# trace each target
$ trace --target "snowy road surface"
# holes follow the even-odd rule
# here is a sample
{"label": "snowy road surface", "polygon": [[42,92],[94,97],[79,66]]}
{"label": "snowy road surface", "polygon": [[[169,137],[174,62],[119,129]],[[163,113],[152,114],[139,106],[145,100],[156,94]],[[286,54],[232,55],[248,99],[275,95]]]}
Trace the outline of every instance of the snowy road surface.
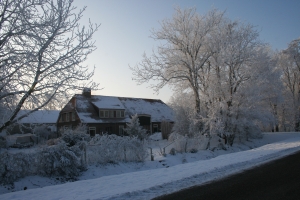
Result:
{"label": "snowy road surface", "polygon": [[88,180],[67,183],[60,185],[50,186],[42,188],[28,190],[9,193],[0,195],[0,200],[27,199],[41,199],[48,200],[53,199],[57,200],[59,199],[72,200],[77,199],[81,200],[94,199],[150,199],[167,193],[171,193],[178,190],[221,178],[275,159],[282,157],[300,150],[300,135],[296,135],[288,139],[256,148],[251,150],[223,155],[207,160],[200,161],[178,165],[171,167],[116,175],[106,176],[100,178]]}

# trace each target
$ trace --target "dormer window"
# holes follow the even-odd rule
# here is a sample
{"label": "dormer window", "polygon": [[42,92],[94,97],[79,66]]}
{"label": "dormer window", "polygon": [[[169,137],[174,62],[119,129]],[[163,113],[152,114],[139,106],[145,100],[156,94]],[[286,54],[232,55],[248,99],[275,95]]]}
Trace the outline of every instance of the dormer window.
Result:
{"label": "dormer window", "polygon": [[99,113],[101,114],[99,114],[100,118],[104,118],[104,111],[102,110],[101,109]]}
{"label": "dormer window", "polygon": [[99,117],[102,118],[123,118],[125,117],[124,110],[99,110]]}
{"label": "dormer window", "polygon": [[109,112],[109,118],[114,118],[114,112],[115,111],[111,110]]}
{"label": "dormer window", "polygon": [[122,110],[117,110],[116,113],[116,118],[124,118],[124,111]]}
{"label": "dormer window", "polygon": [[122,112],[118,110],[117,112],[116,110],[116,117],[119,118],[121,117],[121,113],[119,112]]}

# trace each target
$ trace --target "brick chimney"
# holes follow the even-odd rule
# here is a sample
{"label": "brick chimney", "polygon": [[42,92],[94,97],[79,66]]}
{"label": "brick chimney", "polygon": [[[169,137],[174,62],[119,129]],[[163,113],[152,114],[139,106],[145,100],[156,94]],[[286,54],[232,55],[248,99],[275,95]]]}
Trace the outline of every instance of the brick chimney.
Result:
{"label": "brick chimney", "polygon": [[91,89],[89,88],[83,88],[82,95],[88,98],[92,97],[91,96]]}

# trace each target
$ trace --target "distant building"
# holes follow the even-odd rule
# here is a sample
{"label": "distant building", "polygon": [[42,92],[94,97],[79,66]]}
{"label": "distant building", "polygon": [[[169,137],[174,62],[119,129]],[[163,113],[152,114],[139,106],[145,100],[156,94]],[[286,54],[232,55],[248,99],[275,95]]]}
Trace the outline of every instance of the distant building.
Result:
{"label": "distant building", "polygon": [[[39,110],[32,113],[18,121],[17,123],[10,127],[9,127],[7,131],[11,134],[20,133],[33,133],[34,128],[42,125],[46,127],[50,132],[57,132],[56,122],[59,115],[59,111],[57,110]],[[18,113],[17,117],[21,116],[31,111],[29,110],[22,110]]]}
{"label": "distant building", "polygon": [[96,95],[91,95],[91,89],[85,89],[82,94],[78,94],[74,95],[66,106],[61,111],[57,123],[58,130],[65,129],[75,129],[78,125],[83,124],[87,125],[88,129],[88,133],[92,136],[105,133],[112,134],[123,135],[126,124],[131,121],[131,116],[137,114],[139,118],[140,123],[149,133],[158,132],[161,130],[161,122],[166,121],[172,123],[174,122],[173,110],[170,107],[160,100],[154,99],[148,99],[134,98],[120,97]]}

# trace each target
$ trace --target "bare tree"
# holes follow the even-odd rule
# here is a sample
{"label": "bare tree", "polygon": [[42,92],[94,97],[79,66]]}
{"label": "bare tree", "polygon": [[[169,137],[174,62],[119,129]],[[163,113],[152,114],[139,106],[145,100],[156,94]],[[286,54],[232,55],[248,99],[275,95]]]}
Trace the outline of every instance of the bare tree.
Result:
{"label": "bare tree", "polygon": [[195,109],[197,113],[200,113],[200,101],[199,86],[201,79],[201,72],[206,65],[208,60],[212,55],[213,53],[207,44],[209,43],[211,34],[217,27],[223,17],[223,13],[213,10],[202,16],[196,13],[196,9],[195,8],[183,10],[177,8],[175,13],[172,19],[162,21],[160,30],[152,30],[152,38],[156,40],[164,42],[157,47],[157,52],[154,52],[149,58],[145,53],[140,64],[130,68],[133,72],[133,78],[139,84],[154,80],[159,82],[150,86],[157,92],[167,84],[176,85],[180,84],[193,91],[195,102]]}
{"label": "bare tree", "polygon": [[94,71],[90,71],[88,67],[81,64],[86,60],[88,55],[93,52],[96,48],[92,39],[93,34],[97,31],[99,25],[90,23],[88,27],[80,26],[79,22],[85,9],[85,7],[76,13],[76,7],[72,6],[73,0],[58,0],[54,1],[50,0],[5,0],[0,3],[0,107],[7,112],[1,116],[0,131],[11,124],[31,113],[16,117],[18,113],[21,109],[29,109],[33,112],[46,106],[52,105],[56,105],[69,96],[74,91],[87,86],[96,89],[99,85],[89,80],[93,75]]}

